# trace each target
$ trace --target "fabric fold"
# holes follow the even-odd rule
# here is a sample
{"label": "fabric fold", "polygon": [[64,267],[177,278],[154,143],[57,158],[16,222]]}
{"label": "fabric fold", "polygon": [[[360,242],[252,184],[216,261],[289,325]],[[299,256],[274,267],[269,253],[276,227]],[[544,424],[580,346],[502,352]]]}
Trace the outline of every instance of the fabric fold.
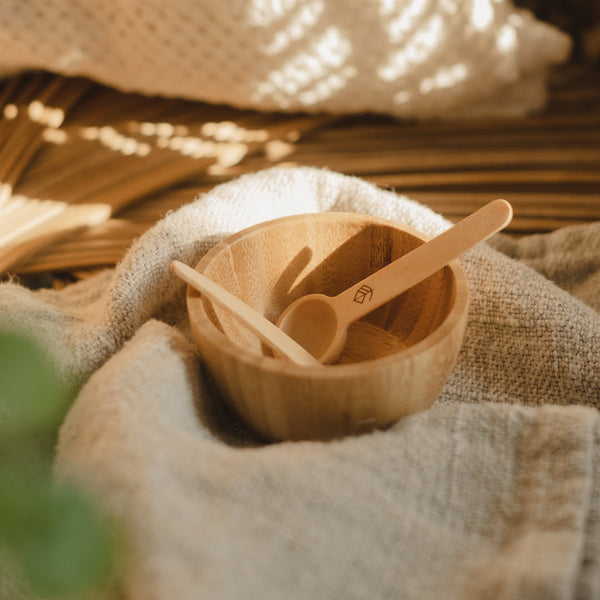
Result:
{"label": "fabric fold", "polygon": [[598,411],[582,407],[518,407],[498,403],[441,405],[404,420],[387,431],[328,443],[313,442],[260,445],[248,438],[244,447],[226,441],[243,439],[243,429],[234,429],[199,378],[201,369],[190,345],[178,332],[163,323],[149,322],[88,381],[62,428],[57,467],[61,477],[74,477],[91,488],[120,523],[131,546],[121,592],[127,598],[261,597],[266,598],[488,598],[572,598],[597,576],[597,558],[585,550],[595,546],[588,520],[598,499],[591,471],[598,462]]}
{"label": "fabric fold", "polygon": [[131,0],[114,3],[107,0],[72,0],[66,13],[59,0],[5,0],[2,13],[0,76],[32,68],[63,74],[84,76],[124,91],[198,100],[260,110],[347,113],[376,112],[404,118],[430,119],[463,116],[518,116],[538,109],[546,103],[547,68],[567,60],[571,47],[570,37],[507,0],[431,1],[388,0],[384,2],[364,2],[360,0],[310,0],[303,2],[201,0],[194,3],[172,0],[167,11],[159,0]]}
{"label": "fabric fold", "polygon": [[13,283],[0,285],[0,326],[19,327],[35,335],[50,353],[59,371],[81,387],[61,429],[56,462],[57,475],[81,481],[120,524],[129,549],[120,584],[122,597],[155,600],[205,597],[318,598],[567,598],[592,597],[600,591],[599,465],[600,317],[596,309],[599,266],[588,250],[597,246],[597,225],[584,226],[534,239],[515,241],[500,237],[472,249],[460,259],[470,280],[471,306],[463,347],[447,384],[433,407],[384,431],[330,442],[263,444],[218,400],[195,350],[187,322],[183,284],[168,271],[174,258],[193,265],[219,240],[254,223],[286,215],[323,211],[362,212],[406,224],[433,236],[451,225],[438,214],[402,195],[326,170],[306,167],[260,171],[219,186],[165,217],[135,242],[117,267],[60,291],[31,291]]}

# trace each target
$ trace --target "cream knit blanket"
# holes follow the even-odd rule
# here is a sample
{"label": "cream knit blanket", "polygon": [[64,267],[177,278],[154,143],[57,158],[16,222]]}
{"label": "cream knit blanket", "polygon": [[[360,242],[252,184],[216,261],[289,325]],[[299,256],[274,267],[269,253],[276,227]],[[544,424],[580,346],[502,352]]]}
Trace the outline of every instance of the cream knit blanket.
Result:
{"label": "cream knit blanket", "polygon": [[583,598],[600,597],[600,315],[600,223],[516,241],[501,236],[470,251],[461,259],[470,280],[471,307],[464,345],[447,385],[432,409],[405,419],[386,431],[329,442],[261,444],[214,398],[188,335],[183,284],[168,271],[172,258],[193,264],[220,238],[257,222],[288,214],[321,211],[357,211],[395,220],[435,235],[449,223],[416,202],[350,177],[319,169],[269,169],[222,185],[171,214],[141,237],[115,269],[60,291],[31,292],[14,283],[0,285],[0,324],[29,328],[51,350],[60,372],[84,384],[61,429],[56,465],[59,475],[81,480],[122,524],[128,550],[117,598],[153,600],[240,599],[516,598]]}
{"label": "cream knit blanket", "polygon": [[268,110],[350,112],[370,111],[419,118],[482,114],[520,114],[540,107],[545,99],[545,77],[548,66],[566,59],[571,44],[568,37],[505,0],[198,0],[3,0],[0,7],[0,76],[33,67],[69,75],[83,75],[123,90],[187,98]]}

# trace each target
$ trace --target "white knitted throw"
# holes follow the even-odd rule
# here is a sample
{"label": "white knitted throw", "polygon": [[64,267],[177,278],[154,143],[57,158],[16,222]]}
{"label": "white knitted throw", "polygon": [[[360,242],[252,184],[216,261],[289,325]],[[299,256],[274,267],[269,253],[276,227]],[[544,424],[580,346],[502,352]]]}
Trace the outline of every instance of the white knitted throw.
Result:
{"label": "white knitted throw", "polygon": [[[600,314],[600,223],[516,241],[501,236],[493,242],[502,252],[482,243],[461,258],[470,282],[471,308],[463,348],[447,384],[432,409],[404,419],[387,431],[330,442],[260,444],[213,395],[189,337],[182,282],[168,271],[172,258],[193,264],[219,239],[249,225],[278,216],[317,211],[357,211],[395,220],[434,235],[449,224],[424,206],[359,180],[320,169],[270,169],[223,184],[166,217],[138,240],[116,268],[60,291],[29,291],[14,283],[0,285],[0,326],[25,327],[46,345],[61,372],[84,384],[62,427],[57,459],[58,474],[81,480],[122,524],[127,550],[114,600],[280,599],[311,600],[524,598],[543,599],[600,598]],[[9,595],[0,580],[0,598]]]}
{"label": "white knitted throw", "polygon": [[123,90],[208,101],[267,110],[350,112],[369,111],[416,118],[476,115],[521,114],[541,106],[545,99],[545,74],[549,65],[565,60],[570,50],[570,38],[524,11],[515,9],[509,0],[226,0],[70,0],[3,0],[0,9],[0,76],[32,67],[70,75],[83,75]]}

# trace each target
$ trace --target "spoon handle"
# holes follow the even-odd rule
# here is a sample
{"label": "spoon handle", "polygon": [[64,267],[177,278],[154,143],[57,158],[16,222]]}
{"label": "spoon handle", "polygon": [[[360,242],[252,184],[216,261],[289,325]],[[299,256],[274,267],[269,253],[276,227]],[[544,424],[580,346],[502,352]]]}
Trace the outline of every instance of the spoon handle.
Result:
{"label": "spoon handle", "polygon": [[239,320],[258,336],[266,345],[295,363],[305,366],[323,366],[312,355],[274,324],[261,314],[243,302],[238,298],[196,270],[181,262],[175,260],[170,263],[171,270],[183,280],[214,302],[227,309]]}
{"label": "spoon handle", "polygon": [[339,320],[347,324],[359,319],[425,279],[443,267],[462,253],[505,227],[512,220],[512,206],[504,200],[499,199],[489,203],[465,218],[449,229],[394,261],[332,299],[339,316]]}

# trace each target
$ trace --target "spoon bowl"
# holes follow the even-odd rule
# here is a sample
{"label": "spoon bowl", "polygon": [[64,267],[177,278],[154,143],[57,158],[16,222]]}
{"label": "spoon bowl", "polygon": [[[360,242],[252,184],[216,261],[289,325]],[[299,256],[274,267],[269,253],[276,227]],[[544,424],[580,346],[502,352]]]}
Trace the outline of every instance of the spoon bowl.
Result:
{"label": "spoon bowl", "polygon": [[280,328],[294,339],[302,347],[309,350],[312,356],[320,360],[324,357],[336,358],[341,354],[347,338],[347,326],[340,320],[337,312],[327,297],[321,294],[309,294],[291,305],[292,309],[284,311],[277,323]]}

